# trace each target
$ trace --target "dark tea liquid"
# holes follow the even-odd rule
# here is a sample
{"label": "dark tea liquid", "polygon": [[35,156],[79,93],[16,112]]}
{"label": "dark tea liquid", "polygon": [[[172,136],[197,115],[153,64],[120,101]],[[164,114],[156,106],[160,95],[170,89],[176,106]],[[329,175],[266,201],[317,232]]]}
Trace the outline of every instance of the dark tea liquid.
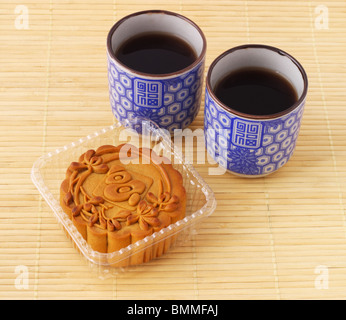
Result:
{"label": "dark tea liquid", "polygon": [[253,115],[268,115],[278,113],[291,107],[297,100],[297,93],[289,81],[279,74],[269,70],[258,68],[243,68],[235,71],[227,75],[216,84],[214,91],[219,100],[229,107],[243,113]]}
{"label": "dark tea liquid", "polygon": [[187,42],[175,36],[164,33],[145,33],[133,37],[124,42],[115,53],[117,59],[130,68],[140,72],[152,74],[163,74],[175,72],[185,68],[192,64],[196,59],[197,57],[195,52]]}

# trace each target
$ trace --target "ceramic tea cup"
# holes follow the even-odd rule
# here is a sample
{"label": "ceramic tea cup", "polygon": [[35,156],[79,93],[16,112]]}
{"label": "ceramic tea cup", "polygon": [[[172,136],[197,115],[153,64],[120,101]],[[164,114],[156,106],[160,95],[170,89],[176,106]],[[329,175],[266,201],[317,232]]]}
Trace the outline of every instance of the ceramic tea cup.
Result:
{"label": "ceramic tea cup", "polygon": [[[291,157],[295,148],[301,124],[308,86],[307,75],[299,62],[289,54],[275,47],[251,44],[235,47],[223,53],[212,62],[208,71],[206,82],[204,125],[206,145],[207,150],[217,163],[232,173],[240,176],[252,178],[264,176],[274,172],[283,166]],[[215,88],[219,81],[228,74],[243,68],[262,68],[279,74],[289,81],[296,93],[297,100],[289,107],[279,113],[261,115],[247,114],[226,105],[215,95]]]}
{"label": "ceramic tea cup", "polygon": [[[191,124],[198,113],[200,108],[206,50],[206,39],[201,29],[191,20],[179,14],[167,11],[152,10],[137,12],[129,15],[116,22],[109,32],[107,40],[108,72],[110,102],[113,114],[120,121],[135,119],[136,117],[149,119],[157,124],[161,128],[166,129],[172,134],[175,129],[183,129]],[[167,74],[154,74],[142,72],[129,67],[119,60],[116,53],[120,46],[126,41],[136,36],[156,32],[165,33],[182,39],[194,50],[196,58],[191,64],[184,68]]]}

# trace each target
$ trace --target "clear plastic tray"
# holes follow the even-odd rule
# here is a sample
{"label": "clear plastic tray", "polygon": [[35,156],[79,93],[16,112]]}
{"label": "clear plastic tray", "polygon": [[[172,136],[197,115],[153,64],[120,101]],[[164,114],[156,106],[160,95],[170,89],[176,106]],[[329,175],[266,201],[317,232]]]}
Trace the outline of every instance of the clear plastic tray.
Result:
{"label": "clear plastic tray", "polygon": [[[185,162],[181,153],[175,149],[170,137],[162,133],[158,127],[148,120],[144,121],[138,121],[135,126],[132,120],[130,125],[116,123],[111,126],[102,129],[45,155],[39,158],[32,167],[31,176],[33,182],[54,213],[57,219],[75,246],[87,260],[94,269],[108,273],[112,270],[117,272],[127,270],[130,265],[134,255],[144,254],[168,239],[169,245],[165,244],[163,250],[165,251],[182,242],[193,230],[192,226],[196,223],[210,215],[216,209],[216,201],[213,192],[191,164]],[[60,205],[60,185],[65,176],[66,169],[72,161],[76,161],[80,155],[89,149],[93,149],[106,144],[118,145],[127,142],[137,146],[148,145],[156,151],[171,159],[173,166],[182,174],[187,196],[186,211],[185,218],[145,238],[118,251],[110,253],[101,253],[93,250],[77,230],[68,216],[62,209]],[[140,139],[132,139],[139,130],[144,130],[145,135],[139,135]]]}

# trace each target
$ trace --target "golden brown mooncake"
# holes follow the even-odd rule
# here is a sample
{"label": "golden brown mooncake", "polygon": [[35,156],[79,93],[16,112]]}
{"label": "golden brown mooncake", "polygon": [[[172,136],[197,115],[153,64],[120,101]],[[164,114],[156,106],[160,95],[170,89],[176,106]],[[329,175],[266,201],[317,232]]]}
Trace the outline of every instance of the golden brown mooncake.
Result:
{"label": "golden brown mooncake", "polygon": [[[63,209],[68,215],[77,229],[93,250],[103,253],[110,253],[126,247],[176,222],[185,217],[186,194],[181,174],[169,162],[166,158],[158,157],[152,149],[138,148],[128,144],[118,146],[104,145],[95,150],[89,150],[80,156],[78,162],[72,162],[66,172],[66,176],[60,187],[60,202]],[[140,264],[160,255],[168,249],[173,239],[167,238],[159,243],[149,247],[140,254],[131,255],[119,265]],[[122,155],[126,155],[126,161],[122,161]]]}

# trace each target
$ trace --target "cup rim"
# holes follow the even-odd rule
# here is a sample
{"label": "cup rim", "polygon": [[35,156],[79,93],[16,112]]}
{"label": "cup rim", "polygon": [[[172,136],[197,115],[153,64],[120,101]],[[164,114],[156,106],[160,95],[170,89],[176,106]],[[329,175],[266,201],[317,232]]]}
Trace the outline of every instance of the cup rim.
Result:
{"label": "cup rim", "polygon": [[[131,72],[140,76],[159,78],[164,78],[179,75],[177,74],[182,74],[192,69],[196,66],[199,65],[204,58],[206,54],[206,44],[207,46],[206,38],[203,32],[199,26],[194,22],[188,18],[180,14],[173,12],[165,10],[146,10],[142,11],[135,12],[124,17],[117,21],[111,28],[108,33],[107,40],[107,50],[110,57],[123,67]],[[129,19],[143,14],[164,14],[174,16],[184,20],[189,23],[197,30],[201,37],[203,43],[202,46],[202,50],[200,54],[194,62],[188,66],[182,69],[178,70],[174,72],[163,74],[154,74],[141,72],[131,68],[127,66],[117,59],[112,49],[112,38],[114,33],[119,26],[124,22]]]}
{"label": "cup rim", "polygon": [[[255,120],[269,120],[281,117],[291,112],[297,108],[302,104],[306,97],[308,88],[308,80],[307,75],[304,69],[300,63],[292,56],[288,53],[278,48],[272,46],[261,44],[246,44],[244,45],[236,46],[224,52],[217,57],[212,63],[209,68],[206,79],[206,87],[210,96],[219,104],[226,112],[231,113],[246,119]],[[269,50],[274,51],[279,54],[288,58],[294,63],[302,75],[303,81],[304,86],[303,91],[298,100],[290,107],[280,112],[266,115],[253,115],[241,112],[229,107],[218,99],[211,87],[211,74],[216,64],[223,58],[229,54],[233,52],[239,50],[246,49],[249,48],[257,48]]]}

